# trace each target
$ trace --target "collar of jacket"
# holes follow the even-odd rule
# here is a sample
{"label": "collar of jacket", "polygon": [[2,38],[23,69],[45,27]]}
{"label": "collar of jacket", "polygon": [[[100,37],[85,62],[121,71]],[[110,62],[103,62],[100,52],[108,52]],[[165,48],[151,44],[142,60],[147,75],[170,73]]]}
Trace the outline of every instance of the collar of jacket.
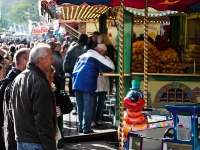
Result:
{"label": "collar of jacket", "polygon": [[17,75],[21,73],[22,71],[14,67],[13,70],[13,72],[17,74]]}
{"label": "collar of jacket", "polygon": [[9,71],[6,77],[7,78],[14,78],[22,72],[18,69],[14,67],[14,68],[11,69],[11,71]]}
{"label": "collar of jacket", "polygon": [[50,85],[46,77],[46,74],[38,67],[34,64],[35,63],[30,62],[27,64],[27,69],[36,71],[40,77],[44,79],[49,86],[50,86]]}

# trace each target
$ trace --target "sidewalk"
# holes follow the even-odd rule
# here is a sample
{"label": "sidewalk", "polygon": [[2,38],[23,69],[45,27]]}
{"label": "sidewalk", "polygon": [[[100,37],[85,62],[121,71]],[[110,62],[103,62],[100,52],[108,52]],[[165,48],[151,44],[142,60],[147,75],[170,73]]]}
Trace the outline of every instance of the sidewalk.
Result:
{"label": "sidewalk", "polygon": [[[73,110],[70,114],[64,115],[63,119],[64,127],[63,125],[64,130],[65,142],[65,150],[118,150],[118,148],[113,145],[110,144],[110,142],[113,142],[117,140],[117,130],[115,126],[113,126],[111,122],[104,122],[103,125],[96,128],[94,130],[95,133],[91,134],[85,134],[79,133],[77,132],[77,128],[78,122],[77,115],[73,115],[71,114],[75,111]],[[65,89],[67,93],[68,91],[68,83],[69,79],[67,77],[66,81],[66,85]],[[75,101],[76,103],[75,97],[70,97],[71,100],[75,107]]]}
{"label": "sidewalk", "polygon": [[[95,133],[91,134],[87,134],[79,133],[77,131],[77,126],[78,122],[77,115],[73,115],[71,114],[75,111],[73,110],[70,114],[64,115],[63,119],[64,127],[65,144],[66,150],[80,150],[84,149],[93,150],[117,150],[117,148],[113,145],[110,144],[110,142],[114,142],[114,141],[117,137],[117,131],[115,126],[113,126],[111,122],[104,122],[103,125],[96,128],[94,130]],[[75,102],[75,98],[74,97],[70,97],[73,103]]]}

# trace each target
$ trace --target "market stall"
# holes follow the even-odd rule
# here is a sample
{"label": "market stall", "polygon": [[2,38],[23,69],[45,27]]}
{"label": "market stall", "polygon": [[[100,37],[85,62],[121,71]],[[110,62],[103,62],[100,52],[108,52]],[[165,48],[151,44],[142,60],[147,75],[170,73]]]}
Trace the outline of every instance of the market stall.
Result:
{"label": "market stall", "polygon": [[[124,106],[123,102],[124,100],[124,95],[129,87],[131,78],[137,79],[136,78],[143,80],[143,87],[140,89],[144,89],[144,98],[147,104],[148,95],[148,86],[152,88],[149,88],[150,93],[158,93],[150,98],[155,98],[155,102],[161,102],[163,100],[168,103],[172,98],[174,103],[179,102],[179,98],[183,104],[185,101],[193,102],[197,102],[194,93],[191,89],[194,88],[196,89],[198,94],[198,88],[199,87],[195,88],[199,83],[199,76],[190,74],[185,75],[179,74],[174,74],[162,73],[164,74],[156,73],[148,73],[148,63],[149,65],[148,56],[149,51],[148,36],[148,5],[155,8],[159,10],[176,10],[186,12],[188,12],[188,6],[193,5],[200,1],[179,1],[181,0],[174,1],[150,0],[145,2],[138,0],[133,1],[131,0],[120,1],[118,0],[114,0],[110,2],[105,0],[106,1],[88,1],[88,4],[95,4],[99,3],[108,5],[113,6],[120,5],[120,14],[119,23],[120,27],[119,34],[120,39],[119,46],[119,73],[114,75],[119,77],[119,95],[120,105],[118,104],[116,105],[120,106],[119,112],[120,122],[119,126],[120,128],[120,137],[119,135],[121,147],[123,147],[123,128]],[[144,73],[132,73],[130,64],[131,60],[130,56],[132,55],[131,51],[131,46],[132,44],[130,39],[132,32],[130,32],[132,27],[131,23],[129,19],[132,18],[131,15],[124,11],[124,6],[136,6],[139,8],[145,8],[145,14],[144,23],[145,27],[144,38],[144,49],[143,47],[144,53],[144,69]],[[64,0],[60,0],[62,1],[58,1],[58,4],[65,2]],[[75,1],[79,4],[83,1]],[[149,78],[153,79],[148,82]],[[68,4],[71,1],[67,0]],[[170,94],[175,94],[171,97]],[[181,81],[179,82],[172,82],[174,81]],[[126,18],[123,18],[125,14]],[[158,91],[155,87],[158,87]],[[111,75],[110,73],[106,75]],[[181,95],[183,97],[178,97]],[[126,60],[126,63],[123,61]],[[148,105],[145,106],[149,107]],[[126,37],[123,36],[126,35]],[[126,90],[123,89],[126,88]]]}

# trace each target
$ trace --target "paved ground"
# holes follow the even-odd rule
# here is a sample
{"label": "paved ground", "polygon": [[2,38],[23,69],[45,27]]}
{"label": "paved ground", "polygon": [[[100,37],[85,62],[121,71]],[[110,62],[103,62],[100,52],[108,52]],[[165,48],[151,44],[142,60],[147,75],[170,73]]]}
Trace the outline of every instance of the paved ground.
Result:
{"label": "paved ground", "polygon": [[[95,134],[93,138],[86,138],[87,135],[77,133],[77,115],[73,115],[74,109],[73,112],[68,115],[64,115],[64,132],[66,139],[74,138],[72,139],[74,140],[66,140],[65,149],[68,150],[117,150],[118,148],[113,145],[110,144],[110,142],[114,142],[116,136],[104,136],[98,137],[98,133],[103,134],[101,133],[105,133],[116,132],[116,128],[109,122],[105,122],[102,126],[99,127],[94,129]],[[71,99],[75,106],[75,98],[73,97],[71,97]],[[68,78],[66,81],[66,85],[68,84]],[[68,91],[68,87],[66,86],[66,92]],[[77,135],[77,139],[76,137]]]}
{"label": "paved ground", "polygon": [[118,149],[114,146],[108,143],[110,142],[106,140],[98,140],[96,141],[90,141],[82,142],[70,143],[66,143],[65,147],[66,147],[67,150],[116,150]]}
{"label": "paved ground", "polygon": [[[104,122],[102,126],[98,126],[100,127],[94,129],[95,134],[93,135],[94,137],[87,137],[88,135],[85,135],[77,132],[77,124],[78,118],[77,120],[77,115],[73,115],[74,109],[70,114],[64,115],[64,130],[65,138],[70,140],[66,140],[66,146],[65,144],[66,150],[80,150],[84,149],[93,150],[116,150],[117,148],[113,145],[112,145],[109,143],[114,141],[114,136],[113,132],[116,132],[116,127],[115,127],[109,122]],[[112,131],[112,135],[107,136],[98,137],[98,134],[111,133]],[[71,99],[73,103],[75,102],[75,98],[73,97],[71,97]],[[89,135],[90,136],[91,136],[91,134]]]}

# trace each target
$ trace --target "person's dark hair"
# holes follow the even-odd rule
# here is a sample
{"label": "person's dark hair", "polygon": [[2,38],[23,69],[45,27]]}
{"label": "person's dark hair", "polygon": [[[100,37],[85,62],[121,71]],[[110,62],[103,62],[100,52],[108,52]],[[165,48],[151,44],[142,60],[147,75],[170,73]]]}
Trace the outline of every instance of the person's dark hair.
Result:
{"label": "person's dark hair", "polygon": [[86,45],[87,44],[88,36],[85,34],[81,34],[78,40],[78,43],[81,44]]}
{"label": "person's dark hair", "polygon": [[26,60],[28,60],[29,56],[28,53],[29,49],[26,48],[22,48],[20,49],[16,52],[14,56],[14,60],[13,60],[16,65],[19,65],[19,61],[22,57]]}
{"label": "person's dark hair", "polygon": [[156,35],[156,38],[155,39],[159,41],[162,37],[160,36],[162,35]]}
{"label": "person's dark hair", "polygon": [[9,46],[9,51],[11,52],[15,52],[16,51],[15,47],[16,46],[12,44],[12,45]]}
{"label": "person's dark hair", "polygon": [[[136,41],[144,41],[144,37],[140,37],[142,36],[138,37],[137,36]],[[154,40],[149,36],[148,37],[148,41],[152,44],[154,44]]]}
{"label": "person's dark hair", "polygon": [[101,33],[97,31],[94,31],[92,35],[100,35]]}
{"label": "person's dark hair", "polygon": [[76,37],[70,37],[69,43],[70,41],[70,43],[75,42],[78,40]]}
{"label": "person's dark hair", "polygon": [[14,42],[10,41],[9,40],[8,45],[12,45],[13,43]]}
{"label": "person's dark hair", "polygon": [[148,41],[152,44],[156,43],[155,42],[153,39],[153,37],[152,39],[149,35],[148,37]]}
{"label": "person's dark hair", "polygon": [[70,46],[68,44],[64,44],[63,47],[63,49],[68,48]]}
{"label": "person's dark hair", "polygon": [[0,70],[4,69],[3,68],[3,67],[0,63]]}
{"label": "person's dark hair", "polygon": [[144,41],[144,37],[139,36],[139,37],[136,38],[136,41]]}
{"label": "person's dark hair", "polygon": [[164,34],[170,34],[170,32],[169,31],[165,31]]}

